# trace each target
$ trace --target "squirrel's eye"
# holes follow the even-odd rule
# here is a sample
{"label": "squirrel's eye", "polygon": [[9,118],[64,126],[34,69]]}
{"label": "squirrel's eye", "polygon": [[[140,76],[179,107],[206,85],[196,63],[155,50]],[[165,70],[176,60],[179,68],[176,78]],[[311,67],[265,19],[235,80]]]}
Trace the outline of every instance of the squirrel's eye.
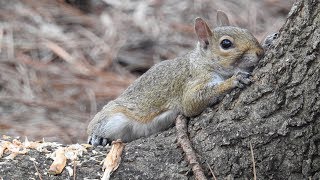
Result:
{"label": "squirrel's eye", "polygon": [[228,49],[234,44],[228,39],[223,39],[220,43],[221,47],[226,50],[227,49]]}

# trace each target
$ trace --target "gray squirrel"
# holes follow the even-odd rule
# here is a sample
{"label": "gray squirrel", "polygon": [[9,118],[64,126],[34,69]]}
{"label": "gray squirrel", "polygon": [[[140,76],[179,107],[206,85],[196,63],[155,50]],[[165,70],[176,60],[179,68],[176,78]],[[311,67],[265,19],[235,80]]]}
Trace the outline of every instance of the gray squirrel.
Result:
{"label": "gray squirrel", "polygon": [[176,117],[181,114],[187,117],[195,116],[199,114],[207,107],[216,102],[222,97],[233,89],[237,87],[241,88],[250,83],[250,73],[263,55],[264,51],[262,47],[257,40],[248,30],[230,26],[227,15],[223,11],[218,11],[217,16],[218,27],[212,31],[204,20],[200,18],[195,19],[194,27],[198,40],[195,49],[188,53],[180,57],[170,60],[163,61],[155,65],[130,85],[119,97],[105,105],[101,111],[96,114],[88,126],[89,143],[95,146],[100,145],[105,145],[117,139],[127,142],[159,132],[167,129],[174,124]]}

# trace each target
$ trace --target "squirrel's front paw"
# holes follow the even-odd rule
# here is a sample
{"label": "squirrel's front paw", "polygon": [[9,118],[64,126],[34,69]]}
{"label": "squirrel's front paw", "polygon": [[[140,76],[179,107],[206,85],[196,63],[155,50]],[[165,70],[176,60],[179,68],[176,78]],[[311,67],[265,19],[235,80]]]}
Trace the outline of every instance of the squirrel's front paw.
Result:
{"label": "squirrel's front paw", "polygon": [[242,88],[246,87],[244,86],[247,85],[251,83],[251,77],[250,73],[244,72],[238,72],[235,76],[235,83],[236,87]]}

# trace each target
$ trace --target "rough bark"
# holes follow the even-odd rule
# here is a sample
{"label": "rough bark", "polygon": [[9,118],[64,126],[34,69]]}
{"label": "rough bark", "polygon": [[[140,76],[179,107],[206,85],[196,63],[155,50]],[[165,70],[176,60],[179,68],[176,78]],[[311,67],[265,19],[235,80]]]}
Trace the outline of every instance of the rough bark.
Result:
{"label": "rough bark", "polygon": [[[224,98],[222,102],[207,110],[199,116],[190,119],[188,129],[193,146],[197,153],[207,176],[212,178],[207,162],[211,167],[216,177],[221,180],[227,177],[231,179],[252,179],[253,177],[250,143],[252,144],[256,167],[257,179],[319,179],[320,173],[320,66],[319,48],[320,43],[320,9],[319,0],[304,0],[296,3],[289,14],[288,19],[281,30],[279,38],[260,63],[254,74],[255,82],[243,90],[236,90]],[[191,169],[184,158],[182,150],[177,146],[175,128],[147,138],[143,138],[127,144],[124,150],[121,163],[117,171],[112,175],[112,179],[193,179]],[[7,163],[0,159],[0,177],[7,179],[16,179],[21,176],[37,178],[36,171],[32,162],[28,164],[29,159],[20,155],[17,160]],[[95,156],[90,152],[81,159],[82,163],[77,169],[77,178],[99,178],[99,173],[102,174],[99,163],[88,158]],[[32,152],[27,156],[36,157],[38,164],[38,169],[43,179],[49,179],[44,173],[50,164],[50,160],[44,158],[42,153]],[[64,179],[69,176],[65,173],[60,176],[49,177],[53,179]],[[22,174],[16,174],[20,170]]]}

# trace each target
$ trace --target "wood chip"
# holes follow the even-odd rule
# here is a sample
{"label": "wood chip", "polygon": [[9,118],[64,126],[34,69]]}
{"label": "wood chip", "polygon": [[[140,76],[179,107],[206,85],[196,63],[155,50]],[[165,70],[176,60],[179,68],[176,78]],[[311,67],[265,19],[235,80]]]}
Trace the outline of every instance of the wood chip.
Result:
{"label": "wood chip", "polygon": [[103,165],[102,170],[104,170],[104,174],[103,175],[102,180],[109,180],[110,178],[111,173],[115,171],[118,167],[120,163],[121,159],[121,155],[124,147],[124,143],[121,140],[117,140],[112,142],[112,146],[110,151],[107,155],[103,162]]}
{"label": "wood chip", "polygon": [[65,149],[63,148],[59,148],[54,152],[55,158],[54,156],[54,161],[51,165],[48,172],[53,175],[61,174],[61,173],[66,165],[67,157],[66,159],[65,153]]}
{"label": "wood chip", "polygon": [[26,136],[24,143],[23,143],[26,148],[35,149],[37,149],[42,143],[41,142],[37,142],[29,141]]}
{"label": "wood chip", "polygon": [[11,137],[6,135],[2,135],[2,139],[7,140],[11,139]]}
{"label": "wood chip", "polygon": [[4,151],[8,150],[9,153],[11,154],[4,158],[7,159],[11,159],[11,160],[15,158],[18,154],[26,154],[29,150],[25,148],[21,142],[19,140],[15,139],[12,142],[12,143],[8,141],[2,141],[1,145],[0,146],[0,156],[1,158],[4,152]]}
{"label": "wood chip", "polygon": [[69,145],[69,146],[65,148],[65,154],[66,158],[72,160],[70,161],[74,161],[78,159],[78,157],[81,157],[85,151],[86,152],[87,152],[86,148],[79,144],[72,144],[74,145]]}
{"label": "wood chip", "polygon": [[7,141],[2,141],[0,145],[0,159],[2,157],[5,151],[9,146],[11,143]]}

